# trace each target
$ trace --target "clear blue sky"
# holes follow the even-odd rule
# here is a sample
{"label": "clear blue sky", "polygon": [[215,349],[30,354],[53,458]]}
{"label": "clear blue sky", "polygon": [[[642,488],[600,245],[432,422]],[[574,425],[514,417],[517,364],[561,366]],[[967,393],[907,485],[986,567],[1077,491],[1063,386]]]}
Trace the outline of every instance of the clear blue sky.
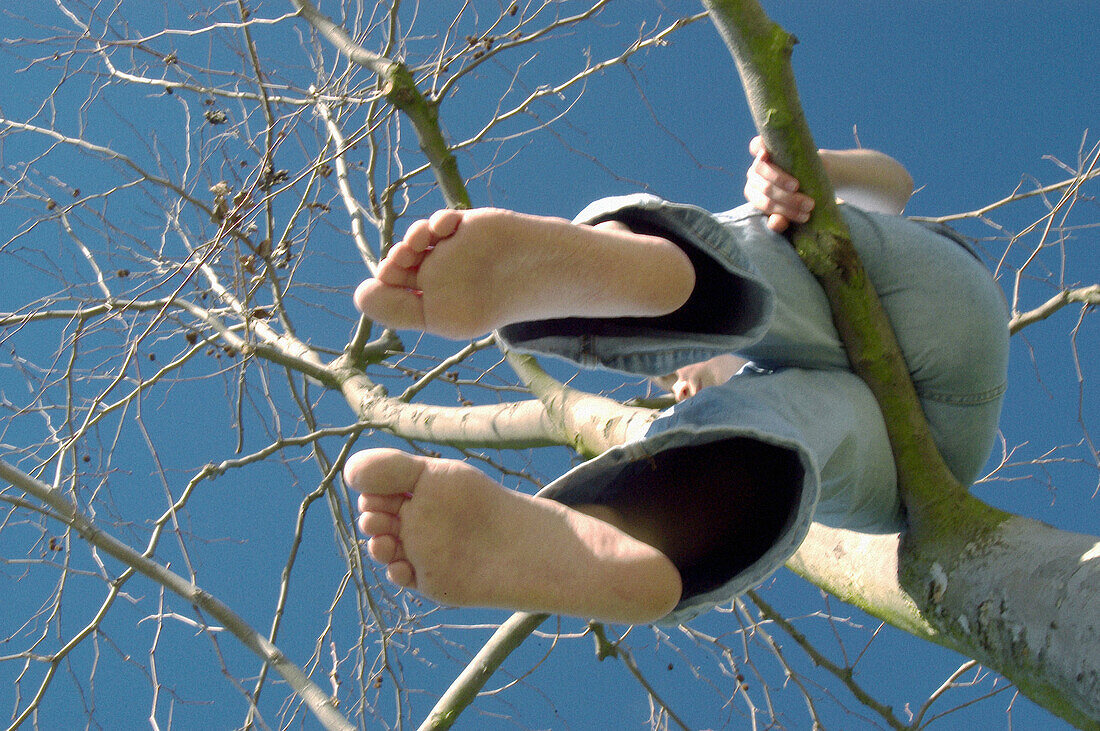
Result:
{"label": "clear blue sky", "polygon": [[[767,3],[767,11],[800,39],[793,62],[807,116],[820,147],[877,147],[904,161],[920,188],[907,212],[928,217],[971,210],[1022,189],[1065,179],[1058,161],[1074,166],[1083,138],[1087,150],[1100,136],[1096,85],[1100,7],[1085,0],[1047,3],[829,3]],[[569,216],[593,198],[642,189],[719,211],[739,204],[752,127],[731,60],[705,20],[676,33],[667,44],[590,79],[578,101],[575,89],[536,109],[549,131],[485,144],[458,159],[467,176],[499,164],[470,183],[475,203]],[[1056,450],[1043,468],[1017,467],[974,491],[987,501],[1070,530],[1099,532],[1098,468],[1083,440],[1082,421],[1096,440],[1100,430],[1100,336],[1094,314],[1073,334],[1080,310],[1069,308],[1014,340],[1011,385],[1002,426],[1018,462]],[[192,546],[198,577],[206,586],[266,632],[296,510],[317,479],[309,468],[274,465],[206,483],[185,527],[210,540]],[[459,728],[641,728],[649,714],[645,695],[618,661],[595,662],[589,639],[532,639],[488,686],[517,685],[479,702]],[[522,63],[516,94],[568,78],[586,63],[614,56],[637,35],[637,26],[698,9],[687,2],[616,3],[593,24],[482,67],[441,109],[450,138],[459,140],[482,126],[497,90]],[[43,714],[43,728],[71,728],[91,704],[104,728],[147,728],[149,654],[154,622],[134,622],[157,611],[157,587],[135,579],[98,649],[105,657],[94,699],[80,696],[59,679]],[[55,128],[72,135],[85,123],[87,138],[179,170],[187,164],[180,142],[183,103],[197,125],[203,99],[107,89],[85,113],[78,107],[95,81],[77,73],[60,92]],[[744,705],[721,708],[732,684],[717,658],[683,633],[638,628],[628,642],[655,687],[692,726],[748,728]],[[233,456],[233,376],[206,387],[184,380],[143,406],[143,419],[170,430],[158,448],[169,462],[164,479],[175,494],[200,465]],[[219,671],[212,644],[183,623],[168,622],[157,653],[158,672],[180,691],[174,715],[181,728],[224,727],[242,723],[245,703]],[[288,615],[292,628],[279,643],[298,662],[306,662],[344,568],[333,549],[328,511],[320,502],[310,512]],[[896,710],[922,702],[963,659],[886,629],[859,663],[861,683]],[[312,343],[339,350],[352,317],[347,296],[362,275],[350,246],[336,234],[347,227],[343,211],[333,206],[333,223],[311,237],[315,254],[303,274],[332,288],[300,306]],[[432,614],[400,661],[409,685],[425,691],[411,696],[412,716],[421,718],[486,631],[434,629],[433,625],[501,621],[500,612],[447,612]],[[0,289],[0,313],[59,288],[35,259],[51,251],[59,267],[80,273],[80,261],[54,227],[30,244],[4,245],[43,211],[22,199],[0,207],[0,272],[20,272]],[[164,509],[164,488],[137,431],[122,437],[100,514],[135,521],[116,535],[142,546],[145,520]],[[834,631],[853,655],[861,651],[875,622],[833,600],[828,607],[851,622],[831,624],[815,615],[826,608],[817,590],[782,572],[764,595],[839,659]],[[1055,292],[1054,284],[1099,282],[1098,228],[1080,227],[1045,252],[1025,284],[1023,307],[1033,307]],[[59,73],[24,70],[36,49],[16,47],[0,55],[2,116],[22,122],[34,116]],[[274,28],[255,30],[262,57],[276,59],[276,78],[301,88],[314,81],[307,54],[297,44],[305,23],[291,19]],[[0,635],[40,604],[56,575],[22,577],[21,566],[0,563]],[[991,216],[998,228],[967,221],[958,225],[997,262],[1007,240],[1043,215],[1044,203],[1039,197]],[[0,390],[18,404],[27,387],[12,354],[41,359],[54,348],[12,338],[0,355]],[[1011,691],[940,722],[935,728],[1006,728]],[[102,173],[78,155],[59,150],[47,159],[54,174],[94,191]],[[13,134],[4,140],[0,176],[12,180],[45,143]],[[184,9],[132,9],[134,36],[187,25]],[[714,612],[691,625],[740,652],[739,623],[728,613]],[[42,438],[42,424],[13,419],[0,427],[0,453]],[[154,245],[161,225],[137,196],[132,212],[113,219],[134,223],[128,233]],[[1012,705],[1013,728],[1058,728],[1048,715],[1020,697]],[[103,596],[102,583],[87,580],[87,603],[67,604],[70,633],[86,621]],[[259,666],[224,633],[218,641],[234,673],[247,676]],[[27,537],[16,520],[0,528],[0,558],[18,558]],[[776,695],[788,729],[810,725],[795,690]],[[823,700],[820,707],[829,728],[870,728],[864,719]],[[52,3],[32,2],[19,11],[72,32]],[[533,470],[547,480],[568,465],[561,451],[534,458]],[[347,643],[358,630],[351,610],[337,612],[332,636]],[[0,37],[40,33],[17,16],[0,15]],[[329,398],[318,412],[331,426],[348,423],[347,407]],[[1100,221],[1096,201],[1081,202],[1071,221],[1079,226]],[[809,663],[780,631],[772,630],[799,671],[810,673]],[[69,670],[84,685],[93,653],[89,646]],[[759,647],[760,669],[778,691],[783,678]],[[415,213],[443,205],[438,195],[419,188]],[[290,3],[268,2],[253,9],[258,17],[287,13]],[[437,3],[422,3],[417,23],[429,33]],[[621,377],[582,376],[581,384],[611,389]],[[250,448],[262,446],[270,436],[254,423],[247,433]],[[2,663],[0,688],[8,689],[19,669]],[[173,542],[162,557],[182,568],[183,557]],[[95,57],[77,56],[73,69],[96,70]],[[0,714],[15,706],[15,697],[0,689]],[[485,19],[496,14],[497,2],[477,2]],[[189,617],[192,610],[169,596],[167,607]],[[212,62],[241,66],[215,47]],[[206,161],[213,176],[223,174],[229,163]],[[561,631],[576,634],[584,625],[567,619]],[[829,682],[848,709],[859,707]],[[754,667],[738,666],[755,687]],[[164,343],[162,361],[180,346]],[[1023,260],[1015,248],[1006,265]]]}

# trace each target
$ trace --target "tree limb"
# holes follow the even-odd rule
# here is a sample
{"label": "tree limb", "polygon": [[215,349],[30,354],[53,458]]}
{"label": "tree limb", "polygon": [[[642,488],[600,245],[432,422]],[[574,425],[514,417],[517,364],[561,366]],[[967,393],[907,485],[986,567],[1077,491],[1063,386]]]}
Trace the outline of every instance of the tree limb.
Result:
{"label": "tree limb", "polygon": [[1081,303],[1087,307],[1100,305],[1100,284],[1094,284],[1090,286],[1073,289],[1065,289],[1038,307],[1026,312],[1015,314],[1009,322],[1009,334],[1015,334],[1027,326],[1046,319],[1065,306],[1071,303]]}
{"label": "tree limb", "polygon": [[396,108],[404,112],[412,123],[422,151],[429,161],[448,206],[455,208],[471,208],[471,203],[462,180],[457,174],[457,162],[441,132],[438,122],[438,107],[436,103],[424,97],[417,87],[411,73],[404,64],[364,49],[352,39],[344,29],[319,11],[309,0],[290,0],[302,16],[326,39],[352,62],[368,69],[377,74],[382,84],[382,95]]}
{"label": "tree limb", "polygon": [[[818,203],[809,222],[794,231],[796,251],[824,288],[854,371],[868,384],[879,403],[895,455],[900,493],[907,509],[908,525],[904,534],[875,536],[880,554],[859,553],[854,559],[860,574],[877,574],[888,583],[898,580],[894,596],[911,598],[918,615],[933,630],[929,638],[982,661],[1011,679],[1024,693],[1053,712],[1078,725],[1100,728],[1100,610],[1079,601],[1078,594],[1100,591],[1100,562],[1094,537],[1066,533],[1020,517],[1008,515],[973,498],[950,474],[936,449],[890,325],[854,251],[836,206],[799,104],[789,61],[794,40],[766,16],[756,0],[703,0],[736,60],[757,125],[777,162],[794,174]],[[816,525],[826,562],[847,556],[842,533]],[[897,558],[897,572],[888,571],[892,562],[874,564],[892,551]],[[1036,582],[1046,582],[1045,590],[1036,596]],[[798,554],[805,559],[810,538]]]}
{"label": "tree limb", "polygon": [[898,469],[899,490],[909,513],[911,529],[921,531],[928,520],[936,523],[945,515],[950,515],[967,492],[950,473],[936,449],[890,323],[854,249],[802,111],[789,61],[795,39],[770,20],[755,0],[704,0],[704,4],[730,49],[742,79],[756,125],[776,163],[799,179],[803,191],[817,201],[810,221],[794,229],[794,245],[800,257],[822,285],[833,312],[834,322],[845,346],[853,371],[867,383],[882,409]]}
{"label": "tree limb", "polygon": [[350,731],[355,728],[336,710],[329,695],[311,681],[307,675],[262,635],[254,630],[230,608],[185,578],[148,558],[104,532],[74,506],[56,489],[0,460],[0,478],[26,493],[47,504],[58,517],[71,527],[87,542],[141,573],[217,619],[247,647],[271,665],[287,682],[316,716],[325,728]]}
{"label": "tree limb", "polygon": [[450,728],[461,712],[473,702],[480,690],[508,656],[540,625],[547,619],[549,615],[517,612],[502,624],[464,669],[438,701],[423,723],[419,727],[419,731],[433,731]]}

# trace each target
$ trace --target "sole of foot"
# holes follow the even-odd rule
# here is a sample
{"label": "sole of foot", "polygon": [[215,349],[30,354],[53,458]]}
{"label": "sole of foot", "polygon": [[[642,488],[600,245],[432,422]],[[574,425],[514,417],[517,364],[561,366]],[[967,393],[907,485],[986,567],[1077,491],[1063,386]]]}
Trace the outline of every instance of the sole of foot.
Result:
{"label": "sole of foot", "polygon": [[371,537],[367,547],[372,558],[385,565],[392,582],[414,590],[442,604],[557,613],[610,622],[645,623],[664,617],[679,602],[681,587],[678,571],[662,553],[609,523],[552,501],[508,490],[468,464],[458,461],[420,457],[389,449],[375,449],[353,454],[345,468],[345,481],[359,493],[359,528]]}
{"label": "sole of foot", "polygon": [[562,219],[526,215],[498,209],[477,209],[468,211],[444,210],[411,225],[403,240],[393,247],[374,278],[361,283],[354,296],[358,308],[368,317],[394,329],[416,329],[456,339],[472,338],[514,322],[577,316],[582,317],[658,316],[674,311],[687,300],[694,285],[694,271],[689,259],[677,246],[664,239],[632,233],[620,225],[579,226]]}

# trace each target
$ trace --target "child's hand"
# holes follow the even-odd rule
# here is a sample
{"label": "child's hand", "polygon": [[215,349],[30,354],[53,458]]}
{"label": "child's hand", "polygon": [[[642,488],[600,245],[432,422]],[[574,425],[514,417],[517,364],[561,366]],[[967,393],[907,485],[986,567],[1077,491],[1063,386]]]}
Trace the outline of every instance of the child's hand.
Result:
{"label": "child's hand", "polygon": [[791,222],[803,223],[807,221],[814,206],[814,200],[808,196],[798,192],[799,182],[795,178],[778,167],[772,162],[760,136],[756,136],[750,142],[749,148],[755,159],[748,170],[744,193],[747,200],[756,208],[769,216],[767,224],[772,231],[781,232],[787,229]]}
{"label": "child's hand", "polygon": [[654,381],[660,386],[671,392],[678,402],[693,396],[705,387],[723,384],[736,374],[747,361],[734,355],[721,355],[704,362],[694,364],[678,369],[675,373],[655,378]]}

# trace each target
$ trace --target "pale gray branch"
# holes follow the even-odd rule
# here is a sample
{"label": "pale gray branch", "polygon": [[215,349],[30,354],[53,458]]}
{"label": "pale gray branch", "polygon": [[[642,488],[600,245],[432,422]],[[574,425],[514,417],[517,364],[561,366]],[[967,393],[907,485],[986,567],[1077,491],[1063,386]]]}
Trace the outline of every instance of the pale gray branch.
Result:
{"label": "pale gray branch", "polygon": [[1090,286],[1064,290],[1048,300],[1040,306],[1029,311],[1013,315],[1009,323],[1009,333],[1015,334],[1027,326],[1046,319],[1070,303],[1081,303],[1087,307],[1100,305],[1100,284],[1094,284]]}
{"label": "pale gray branch", "polygon": [[336,148],[333,158],[339,192],[351,221],[351,230],[353,239],[363,261],[368,268],[372,276],[377,276],[379,257],[374,254],[367,243],[363,228],[362,207],[352,193],[348,180],[347,164],[345,159],[346,145],[342,132],[334,120],[329,105],[319,100],[316,105],[318,113],[324,121],[329,134]]}
{"label": "pale gray branch", "polygon": [[297,8],[299,14],[304,18],[327,40],[354,63],[366,67],[380,76],[386,76],[392,69],[395,62],[383,56],[367,50],[353,40],[345,30],[322,13],[308,0],[289,0]]}

